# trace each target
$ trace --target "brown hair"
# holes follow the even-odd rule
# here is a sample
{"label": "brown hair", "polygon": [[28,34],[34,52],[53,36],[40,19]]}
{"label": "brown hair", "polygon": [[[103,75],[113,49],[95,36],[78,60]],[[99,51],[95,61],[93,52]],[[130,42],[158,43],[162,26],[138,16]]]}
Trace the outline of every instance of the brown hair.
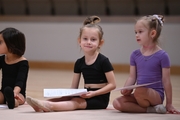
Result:
{"label": "brown hair", "polygon": [[163,24],[164,22],[164,17],[161,15],[147,15],[149,16],[144,16],[137,20],[140,21],[138,20],[142,20],[146,21],[147,25],[146,25],[150,31],[151,30],[153,29],[156,30],[156,36],[155,36],[153,41],[157,43],[158,43],[158,39],[161,33]]}
{"label": "brown hair", "polygon": [[100,26],[96,23],[98,23],[102,20],[97,16],[91,16],[87,18],[86,18],[84,22],[83,21],[83,25],[80,29],[80,33],[79,38],[81,37],[83,30],[83,29],[87,27],[88,28],[92,28],[93,27],[98,29],[99,31],[99,39],[102,40],[103,36],[103,32],[101,26]]}

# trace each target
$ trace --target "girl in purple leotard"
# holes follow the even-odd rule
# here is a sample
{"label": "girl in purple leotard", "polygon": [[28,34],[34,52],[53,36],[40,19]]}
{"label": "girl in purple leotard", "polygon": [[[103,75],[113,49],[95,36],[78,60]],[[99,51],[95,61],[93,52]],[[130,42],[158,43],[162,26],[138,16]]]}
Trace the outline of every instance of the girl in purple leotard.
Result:
{"label": "girl in purple leotard", "polygon": [[[135,31],[136,39],[141,48],[136,50],[132,52],[130,59],[130,74],[127,80],[126,81],[124,86],[128,86],[136,84],[141,84],[159,81],[158,83],[148,86],[136,88],[133,93],[133,90],[121,90],[121,93],[123,96],[116,98],[113,102],[113,104],[114,108],[122,112],[139,113],[146,113],[144,112],[153,113],[162,113],[162,114],[167,112],[174,113],[180,113],[180,112],[173,107],[172,102],[172,88],[170,78],[170,62],[168,54],[158,46],[158,39],[161,33],[161,31],[164,21],[164,17],[161,15],[148,15],[150,16],[145,16],[138,19],[135,25]],[[166,106],[163,105],[164,96],[164,92],[165,92],[166,98]]]}

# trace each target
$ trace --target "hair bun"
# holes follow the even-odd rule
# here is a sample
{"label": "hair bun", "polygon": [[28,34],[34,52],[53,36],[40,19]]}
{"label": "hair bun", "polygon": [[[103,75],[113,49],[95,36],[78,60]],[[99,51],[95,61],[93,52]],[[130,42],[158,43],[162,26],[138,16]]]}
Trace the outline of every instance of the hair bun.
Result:
{"label": "hair bun", "polygon": [[97,16],[92,16],[88,17],[84,22],[84,25],[91,24],[95,24],[101,21],[101,19]]}

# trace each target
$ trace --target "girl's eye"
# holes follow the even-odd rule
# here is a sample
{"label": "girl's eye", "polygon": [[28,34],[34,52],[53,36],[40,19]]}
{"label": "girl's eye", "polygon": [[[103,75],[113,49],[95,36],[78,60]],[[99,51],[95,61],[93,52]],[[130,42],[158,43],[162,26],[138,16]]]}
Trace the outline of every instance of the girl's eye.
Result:
{"label": "girl's eye", "polygon": [[87,40],[87,38],[82,38],[85,40]]}
{"label": "girl's eye", "polygon": [[96,39],[91,39],[92,41],[96,41]]}
{"label": "girl's eye", "polygon": [[139,33],[142,33],[144,31],[139,31]]}

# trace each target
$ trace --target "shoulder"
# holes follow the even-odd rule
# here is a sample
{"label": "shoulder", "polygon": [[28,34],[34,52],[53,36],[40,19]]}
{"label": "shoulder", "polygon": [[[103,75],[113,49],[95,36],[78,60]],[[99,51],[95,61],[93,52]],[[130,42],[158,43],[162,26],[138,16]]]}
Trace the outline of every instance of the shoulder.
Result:
{"label": "shoulder", "polygon": [[107,59],[109,58],[104,55],[100,53],[98,55],[98,59],[103,60]]}
{"label": "shoulder", "polygon": [[96,63],[103,64],[108,65],[106,64],[111,64],[109,58],[104,55],[100,53],[99,54],[97,58]]}
{"label": "shoulder", "polygon": [[160,51],[156,52],[156,56],[163,57],[169,57],[169,56],[167,52],[163,50],[158,50]]}
{"label": "shoulder", "polygon": [[133,51],[132,54],[140,54],[141,53],[140,49],[137,49]]}
{"label": "shoulder", "polygon": [[13,63],[19,66],[29,66],[29,64],[28,60],[24,57],[22,57],[24,56],[20,57],[16,63]]}
{"label": "shoulder", "polygon": [[22,55],[22,58],[21,56],[17,62],[17,64],[23,64],[28,65],[28,60],[24,57]]}
{"label": "shoulder", "polygon": [[131,57],[140,56],[142,55],[140,49],[138,49],[134,50],[131,54]]}
{"label": "shoulder", "polygon": [[85,56],[82,57],[76,60],[75,64],[80,64],[85,61]]}

